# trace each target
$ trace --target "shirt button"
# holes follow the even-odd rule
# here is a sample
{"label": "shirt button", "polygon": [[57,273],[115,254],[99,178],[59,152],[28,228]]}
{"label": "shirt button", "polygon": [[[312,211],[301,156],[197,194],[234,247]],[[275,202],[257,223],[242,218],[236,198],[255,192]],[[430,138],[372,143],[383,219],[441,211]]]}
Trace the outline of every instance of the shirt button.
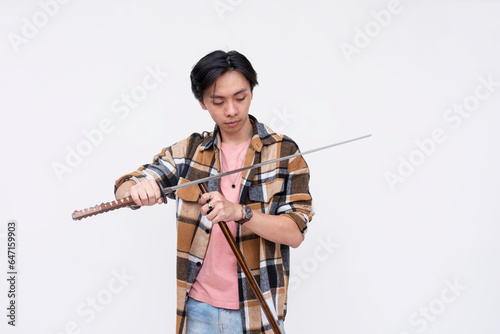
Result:
{"label": "shirt button", "polygon": [[201,265],[201,262],[197,262],[196,265],[198,267],[202,266]]}
{"label": "shirt button", "polygon": [[209,234],[210,232],[211,231],[207,229],[206,231],[205,229],[206,234]]}

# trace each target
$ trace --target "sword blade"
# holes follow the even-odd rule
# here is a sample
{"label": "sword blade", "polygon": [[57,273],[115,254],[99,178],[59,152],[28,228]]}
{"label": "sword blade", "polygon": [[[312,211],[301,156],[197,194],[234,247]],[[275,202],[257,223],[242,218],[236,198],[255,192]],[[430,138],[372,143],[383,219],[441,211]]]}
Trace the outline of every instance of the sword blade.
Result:
{"label": "sword blade", "polygon": [[[177,190],[186,187],[206,182],[212,180],[219,179],[225,176],[261,167],[270,164],[294,158],[330,148],[366,138],[371,136],[371,134],[332,144],[287,156],[267,161],[253,165],[214,175],[185,183],[180,185],[164,188],[159,187],[162,192],[162,197],[166,198],[166,194],[172,193]],[[79,211],[77,210],[73,212],[72,216],[73,220],[78,220],[124,207],[134,207],[134,200],[130,197],[126,198],[105,203]]]}
{"label": "sword blade", "polygon": [[366,138],[371,136],[371,134],[331,144],[317,148],[287,156],[270,160],[253,165],[244,167],[237,169],[225,172],[202,178],[179,185],[164,188],[163,190],[165,194],[172,193],[179,189],[218,179],[233,174],[257,168],[270,164],[287,160],[300,156],[302,156],[337,146],[343,145],[352,142]]}

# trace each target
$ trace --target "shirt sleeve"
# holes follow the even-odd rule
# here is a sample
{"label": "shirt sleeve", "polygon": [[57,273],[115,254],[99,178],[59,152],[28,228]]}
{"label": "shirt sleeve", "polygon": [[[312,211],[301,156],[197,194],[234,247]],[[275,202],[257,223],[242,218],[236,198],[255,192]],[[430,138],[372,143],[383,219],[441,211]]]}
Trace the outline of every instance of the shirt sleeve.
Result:
{"label": "shirt sleeve", "polygon": [[[314,213],[312,197],[309,191],[309,185],[310,175],[308,165],[302,156],[299,156],[290,160],[287,167],[287,172],[285,180],[284,192],[277,213],[287,216],[293,220],[297,225],[304,237],[307,231],[308,224],[312,220]],[[299,153],[297,145],[292,140],[291,142],[294,151],[284,149],[285,153],[283,155]]]}
{"label": "shirt sleeve", "polygon": [[[189,139],[186,139],[169,147],[165,148],[158,154],[154,156],[152,163],[141,166],[138,170],[120,177],[115,183],[115,192],[121,184],[129,180],[132,180],[138,183],[142,178],[156,180],[160,186],[164,188],[177,185],[179,180],[179,171],[186,159],[185,157],[186,145]],[[167,194],[167,197],[173,199],[175,198],[174,194]]]}

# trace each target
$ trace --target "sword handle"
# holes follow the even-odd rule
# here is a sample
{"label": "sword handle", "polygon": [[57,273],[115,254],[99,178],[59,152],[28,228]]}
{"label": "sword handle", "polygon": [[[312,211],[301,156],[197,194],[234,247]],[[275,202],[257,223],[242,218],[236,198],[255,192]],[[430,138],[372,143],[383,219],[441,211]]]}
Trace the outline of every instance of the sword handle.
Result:
{"label": "sword handle", "polygon": [[81,210],[75,210],[72,214],[73,220],[78,220],[99,214],[107,212],[121,208],[135,205],[135,203],[131,197],[127,197],[122,199],[104,203],[102,203],[99,205]]}
{"label": "sword handle", "polygon": [[[131,196],[110,202],[102,203],[99,205],[81,210],[75,210],[72,214],[73,220],[78,220],[99,214],[125,207],[139,208],[141,206],[137,206]],[[164,189],[158,180],[157,183],[160,189],[161,196],[164,200],[165,205],[167,202],[167,195],[169,192]]]}

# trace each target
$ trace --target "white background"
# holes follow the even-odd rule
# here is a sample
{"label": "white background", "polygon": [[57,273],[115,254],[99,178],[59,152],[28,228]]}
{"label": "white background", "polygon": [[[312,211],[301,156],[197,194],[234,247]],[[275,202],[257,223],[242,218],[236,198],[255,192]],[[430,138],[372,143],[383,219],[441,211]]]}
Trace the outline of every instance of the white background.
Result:
{"label": "white background", "polygon": [[[251,60],[259,76],[251,112],[261,121],[292,137],[303,150],[371,133],[371,138],[305,157],[311,169],[311,190],[317,210],[304,243],[292,252],[292,275],[286,333],[374,333],[379,334],[450,333],[500,333],[499,161],[498,157],[500,92],[499,1],[491,1],[299,1],[129,1],[0,1],[0,77],[1,143],[0,240],[2,277],[7,277],[7,222],[18,221],[18,284],[16,328],[7,325],[7,279],[0,282],[1,333],[172,333],[175,323],[175,216],[173,203],[134,211],[123,209],[77,222],[71,219],[72,211],[113,199],[114,180],[150,161],[155,153],[194,132],[213,129],[209,115],[199,107],[190,90],[189,73],[196,61],[213,49],[238,50]],[[152,69],[161,72],[160,81],[127,115],[115,112],[121,96],[140,92],[142,81]],[[460,118],[449,108],[466,103],[471,112]],[[107,132],[99,136],[96,131],[102,121],[108,122]],[[86,156],[68,158],[78,147]],[[95,134],[91,147],[85,133]],[[115,279],[119,272],[126,276],[121,283]],[[479,78],[493,82],[488,89]],[[53,170],[65,164],[64,174]],[[433,132],[439,141],[431,143]]]}

